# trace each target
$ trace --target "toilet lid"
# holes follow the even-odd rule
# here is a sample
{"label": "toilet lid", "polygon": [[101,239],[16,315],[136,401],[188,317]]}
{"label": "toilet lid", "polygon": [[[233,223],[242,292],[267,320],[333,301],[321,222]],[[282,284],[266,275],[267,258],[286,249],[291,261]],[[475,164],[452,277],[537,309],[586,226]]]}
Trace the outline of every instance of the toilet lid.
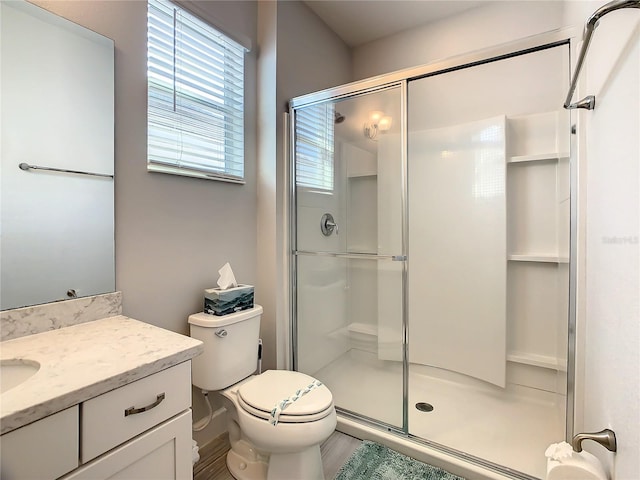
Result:
{"label": "toilet lid", "polygon": [[[283,370],[269,370],[244,383],[238,390],[238,397],[240,405],[248,412],[262,418],[269,419],[270,413],[276,404],[290,397],[299,389],[303,389],[317,380],[303,373]],[[315,388],[288,406],[282,411],[279,422],[307,422],[322,418],[330,413],[333,406],[332,392],[324,385]]]}

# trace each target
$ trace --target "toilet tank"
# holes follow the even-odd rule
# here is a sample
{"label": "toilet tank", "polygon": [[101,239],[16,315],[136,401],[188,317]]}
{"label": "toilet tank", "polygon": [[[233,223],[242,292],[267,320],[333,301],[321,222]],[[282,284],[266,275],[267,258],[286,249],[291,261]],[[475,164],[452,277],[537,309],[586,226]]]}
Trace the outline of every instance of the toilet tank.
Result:
{"label": "toilet tank", "polygon": [[260,320],[263,308],[256,304],[253,308],[222,316],[218,316],[202,313],[191,315],[188,320],[190,327],[190,336],[204,342],[204,353],[192,359],[192,381],[193,385],[203,390],[214,391],[223,389],[238,382],[254,373],[257,369]]}

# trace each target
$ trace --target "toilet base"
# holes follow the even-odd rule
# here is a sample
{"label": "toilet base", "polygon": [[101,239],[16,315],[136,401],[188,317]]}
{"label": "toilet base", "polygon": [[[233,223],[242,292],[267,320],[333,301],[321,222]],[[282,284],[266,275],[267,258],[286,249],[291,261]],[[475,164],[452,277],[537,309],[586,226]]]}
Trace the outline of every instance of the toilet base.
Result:
{"label": "toilet base", "polygon": [[324,476],[320,450],[319,446],[314,446],[300,452],[285,454],[271,454],[268,462],[257,459],[252,461],[232,450],[227,453],[226,460],[227,466],[233,477],[237,480],[324,480]]}
{"label": "toilet base", "polygon": [[267,476],[267,480],[292,480],[296,479],[313,480],[324,480],[324,476],[320,449],[318,445],[299,452],[287,454],[271,454],[269,461]]}
{"label": "toilet base", "polygon": [[226,461],[227,466],[232,476],[238,480],[263,480],[267,479],[267,469],[268,465],[266,462],[258,460],[254,461],[249,461],[231,449],[227,454]]}

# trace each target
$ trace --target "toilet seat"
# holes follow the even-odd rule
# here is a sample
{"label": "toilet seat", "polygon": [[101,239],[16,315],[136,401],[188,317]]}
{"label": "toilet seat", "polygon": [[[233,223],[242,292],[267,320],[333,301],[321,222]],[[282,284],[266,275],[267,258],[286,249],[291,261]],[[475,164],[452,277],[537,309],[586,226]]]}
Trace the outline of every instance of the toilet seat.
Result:
{"label": "toilet seat", "polygon": [[[292,396],[296,391],[305,388],[317,380],[303,373],[283,370],[269,370],[242,384],[239,388],[237,394],[238,403],[241,408],[252,415],[265,420],[269,420],[271,412],[277,403]],[[321,385],[288,406],[281,413],[278,421],[285,423],[306,423],[320,420],[330,414],[334,408],[332,394],[326,386]]]}

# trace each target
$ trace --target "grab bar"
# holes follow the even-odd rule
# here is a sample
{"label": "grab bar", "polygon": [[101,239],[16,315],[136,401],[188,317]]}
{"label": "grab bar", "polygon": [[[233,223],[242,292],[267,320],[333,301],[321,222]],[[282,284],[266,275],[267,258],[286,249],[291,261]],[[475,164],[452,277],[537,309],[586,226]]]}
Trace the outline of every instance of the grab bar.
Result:
{"label": "grab bar", "polygon": [[577,62],[575,71],[567,97],[563,106],[566,109],[575,109],[579,108],[591,110],[595,109],[595,95],[590,95],[577,102],[572,104],[571,102],[577,83],[580,72],[582,68],[593,33],[598,24],[599,20],[605,15],[616,10],[626,8],[640,8],[640,0],[614,0],[601,7],[590,16],[586,23],[583,44]]}
{"label": "grab bar", "polygon": [[360,253],[352,252],[348,253],[313,251],[308,251],[298,250],[293,252],[294,255],[299,256],[307,256],[330,257],[338,258],[357,259],[386,260],[397,261],[395,262],[406,261],[407,257],[404,255],[386,255],[382,254]]}
{"label": "grab bar", "polygon": [[114,175],[81,171],[64,169],[63,169],[33,165],[30,165],[26,163],[21,163],[18,165],[21,170],[27,171],[31,169],[36,170],[42,170],[58,172],[85,175],[103,177],[110,178],[114,178]]}

